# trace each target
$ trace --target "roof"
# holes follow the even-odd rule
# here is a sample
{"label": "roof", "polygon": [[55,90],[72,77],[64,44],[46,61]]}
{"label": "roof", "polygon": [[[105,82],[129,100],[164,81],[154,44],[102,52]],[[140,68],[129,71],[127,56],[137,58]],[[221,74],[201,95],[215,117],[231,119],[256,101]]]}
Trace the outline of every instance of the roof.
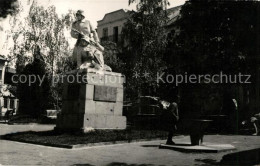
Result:
{"label": "roof", "polygon": [[180,12],[182,5],[180,6],[178,6],[168,9],[167,10],[169,21],[167,23],[168,26],[174,23],[180,16]]}
{"label": "roof", "polygon": [[126,13],[130,11],[126,9],[120,9],[109,13],[106,13],[102,20],[96,21],[98,22],[103,21],[107,15],[110,15],[115,13],[120,12],[122,11]]}
{"label": "roof", "polygon": [[105,23],[112,22],[123,19],[128,18],[131,12],[131,11],[124,9],[119,9],[121,10],[117,10],[106,14],[105,15],[102,20],[96,21],[98,22],[98,26],[99,26]]}
{"label": "roof", "polygon": [[[110,23],[115,21],[124,19],[128,17],[132,11],[124,9],[120,9],[106,14],[105,15],[102,20],[96,21],[98,22],[98,26],[102,26],[103,24]],[[175,22],[179,16],[182,5],[174,7],[173,7],[166,10],[169,18],[168,25],[169,25]]]}
{"label": "roof", "polygon": [[181,10],[179,9],[183,6],[181,5],[179,6],[177,6],[167,9],[167,13],[170,13],[175,12],[179,10]]}

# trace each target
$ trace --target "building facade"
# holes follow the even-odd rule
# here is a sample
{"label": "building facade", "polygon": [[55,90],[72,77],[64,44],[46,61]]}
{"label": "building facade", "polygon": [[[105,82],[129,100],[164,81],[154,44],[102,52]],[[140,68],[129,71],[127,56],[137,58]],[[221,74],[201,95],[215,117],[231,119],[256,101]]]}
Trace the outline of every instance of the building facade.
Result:
{"label": "building facade", "polygon": [[126,22],[130,15],[131,11],[121,9],[110,13],[105,14],[104,18],[102,20],[98,21],[97,30],[98,35],[101,42],[106,41],[111,41],[115,43],[123,42],[122,41],[121,35],[124,24]]}
{"label": "building facade", "polygon": [[7,110],[14,110],[14,114],[16,114],[18,109],[19,101],[8,89],[8,86],[11,82],[12,75],[16,73],[16,72],[14,68],[8,67],[8,64],[6,59],[4,56],[0,55],[0,118],[2,118],[5,114]]}
{"label": "building facade", "polygon": [[[105,14],[104,18],[102,20],[98,21],[97,30],[98,35],[101,42],[106,41],[111,41],[115,43],[123,42],[122,38],[121,37],[122,30],[125,24],[133,11],[126,10],[122,9],[109,13]],[[176,6],[178,7],[175,7],[168,9],[167,10],[169,20],[167,24],[167,32],[169,32],[174,29],[173,23],[179,18],[179,14],[180,12],[181,6]]]}

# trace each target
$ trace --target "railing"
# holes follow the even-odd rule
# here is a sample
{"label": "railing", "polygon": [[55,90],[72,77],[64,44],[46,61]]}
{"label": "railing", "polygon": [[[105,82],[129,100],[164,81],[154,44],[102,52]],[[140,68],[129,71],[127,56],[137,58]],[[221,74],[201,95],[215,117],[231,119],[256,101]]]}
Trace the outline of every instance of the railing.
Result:
{"label": "railing", "polygon": [[119,35],[117,37],[113,35],[109,35],[111,36],[106,36],[101,38],[101,42],[108,41],[110,41],[118,44],[123,42],[122,37],[123,36]]}

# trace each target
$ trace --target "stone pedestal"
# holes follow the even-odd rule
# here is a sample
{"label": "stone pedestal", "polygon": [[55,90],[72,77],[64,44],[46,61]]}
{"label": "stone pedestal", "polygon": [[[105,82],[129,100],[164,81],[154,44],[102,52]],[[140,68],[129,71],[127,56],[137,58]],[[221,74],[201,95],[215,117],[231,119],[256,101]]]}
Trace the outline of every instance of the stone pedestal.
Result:
{"label": "stone pedestal", "polygon": [[124,77],[119,73],[110,72],[106,72],[102,74],[91,73],[87,72],[81,73],[75,72],[71,72],[71,74],[67,74],[63,79],[63,87],[62,106],[62,110],[57,119],[56,129],[65,131],[78,130],[84,130],[85,128],[106,129],[126,129],[126,117],[122,116],[123,100],[123,87]]}

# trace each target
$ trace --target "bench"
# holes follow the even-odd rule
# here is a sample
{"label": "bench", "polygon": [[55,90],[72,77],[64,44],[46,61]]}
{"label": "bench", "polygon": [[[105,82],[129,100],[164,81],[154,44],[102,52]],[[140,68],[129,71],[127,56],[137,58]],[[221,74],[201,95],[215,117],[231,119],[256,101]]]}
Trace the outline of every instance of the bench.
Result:
{"label": "bench", "polygon": [[57,110],[46,110],[46,115],[44,115],[48,118],[53,119],[57,119],[57,114],[60,112]]}
{"label": "bench", "polygon": [[4,116],[4,120],[7,121],[13,116],[15,112],[14,109],[10,109],[6,111]]}

